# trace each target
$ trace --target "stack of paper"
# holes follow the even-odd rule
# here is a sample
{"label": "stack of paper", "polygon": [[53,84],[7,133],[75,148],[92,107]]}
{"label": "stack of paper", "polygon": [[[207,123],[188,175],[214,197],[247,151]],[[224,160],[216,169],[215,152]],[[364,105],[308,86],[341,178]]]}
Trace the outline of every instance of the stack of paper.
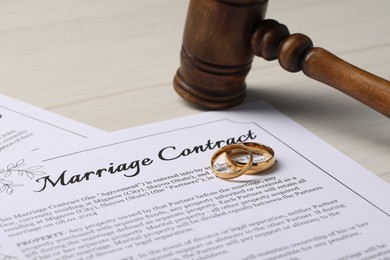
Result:
{"label": "stack of paper", "polygon": [[[389,185],[297,124],[264,103],[260,102],[228,111],[208,112],[200,115],[134,128],[107,134],[9,99],[1,97],[0,115],[1,144],[0,177],[0,259],[203,259],[340,259],[390,259],[390,204],[387,200],[390,195]],[[242,176],[228,181],[216,178],[210,169],[210,159],[218,148],[244,139],[268,145],[274,149],[277,162],[275,168],[267,174]],[[41,150],[31,153],[23,153],[37,148]]]}

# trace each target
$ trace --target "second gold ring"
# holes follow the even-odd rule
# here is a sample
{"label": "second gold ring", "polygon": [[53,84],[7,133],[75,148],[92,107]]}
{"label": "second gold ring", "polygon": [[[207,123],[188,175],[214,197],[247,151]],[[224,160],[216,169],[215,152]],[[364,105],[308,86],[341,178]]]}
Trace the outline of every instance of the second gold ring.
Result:
{"label": "second gold ring", "polygon": [[[244,174],[251,175],[258,174],[266,172],[274,166],[276,161],[275,156],[273,149],[265,145],[253,142],[241,143],[248,148],[249,148],[253,155],[252,164],[250,168]],[[242,167],[248,163],[248,155],[241,150],[231,149],[226,152],[226,157],[229,163],[238,166]]]}

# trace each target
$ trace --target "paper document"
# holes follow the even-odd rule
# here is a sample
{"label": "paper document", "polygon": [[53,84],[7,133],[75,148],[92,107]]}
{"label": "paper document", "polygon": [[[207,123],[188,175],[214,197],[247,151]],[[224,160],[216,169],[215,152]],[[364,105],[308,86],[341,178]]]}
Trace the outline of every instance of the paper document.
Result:
{"label": "paper document", "polygon": [[[390,186],[386,183],[297,124],[264,103],[260,102],[228,111],[209,112],[195,116],[130,129],[97,138],[91,138],[74,146],[62,147],[0,162],[0,177],[3,181],[0,196],[0,258],[9,259],[123,259],[131,260],[156,259],[233,259],[237,260],[266,259],[388,259],[390,255]],[[228,181],[217,178],[210,170],[210,158],[223,145],[244,141],[257,142],[273,147],[277,162],[275,168],[267,174],[242,176]]]}
{"label": "paper document", "polygon": [[60,116],[50,112],[14,99],[0,94],[0,158],[16,155],[22,153],[40,149],[40,148],[54,145],[72,140],[83,139],[89,136],[103,133],[103,131],[97,129]]}

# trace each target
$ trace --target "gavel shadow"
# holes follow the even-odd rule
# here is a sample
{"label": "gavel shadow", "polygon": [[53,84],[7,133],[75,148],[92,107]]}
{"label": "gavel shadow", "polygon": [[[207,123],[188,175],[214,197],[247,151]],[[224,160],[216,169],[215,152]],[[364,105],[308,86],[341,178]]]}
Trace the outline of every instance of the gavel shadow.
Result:
{"label": "gavel shadow", "polygon": [[[388,150],[390,146],[390,120],[384,116],[377,113],[369,108],[365,109],[361,104],[349,97],[337,92],[314,97],[310,91],[303,92],[297,91],[293,88],[284,89],[270,88],[260,88],[257,86],[247,86],[247,97],[243,103],[249,103],[258,100],[263,100],[281,112],[299,123],[305,121],[304,127],[316,133],[326,133],[327,137],[333,134],[339,138],[345,138],[344,140],[363,139],[365,142],[373,144]],[[262,111],[251,111],[255,113]]]}

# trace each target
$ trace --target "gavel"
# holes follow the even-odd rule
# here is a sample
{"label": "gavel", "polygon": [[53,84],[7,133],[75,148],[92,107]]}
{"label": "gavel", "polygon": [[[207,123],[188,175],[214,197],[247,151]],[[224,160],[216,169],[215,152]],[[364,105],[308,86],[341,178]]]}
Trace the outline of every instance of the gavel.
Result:
{"label": "gavel", "polygon": [[173,81],[174,88],[181,97],[195,104],[208,109],[223,109],[237,105],[245,99],[246,93],[246,86],[245,79],[251,68],[252,61],[255,55],[269,61],[277,59],[282,67],[289,72],[303,71],[305,75],[335,88],[376,110],[386,116],[390,118],[390,82],[348,63],[322,48],[313,46],[311,39],[303,34],[297,33],[291,34],[286,26],[272,19],[264,19],[269,0],[190,0],[183,36],[183,42],[180,57],[180,64]]}

